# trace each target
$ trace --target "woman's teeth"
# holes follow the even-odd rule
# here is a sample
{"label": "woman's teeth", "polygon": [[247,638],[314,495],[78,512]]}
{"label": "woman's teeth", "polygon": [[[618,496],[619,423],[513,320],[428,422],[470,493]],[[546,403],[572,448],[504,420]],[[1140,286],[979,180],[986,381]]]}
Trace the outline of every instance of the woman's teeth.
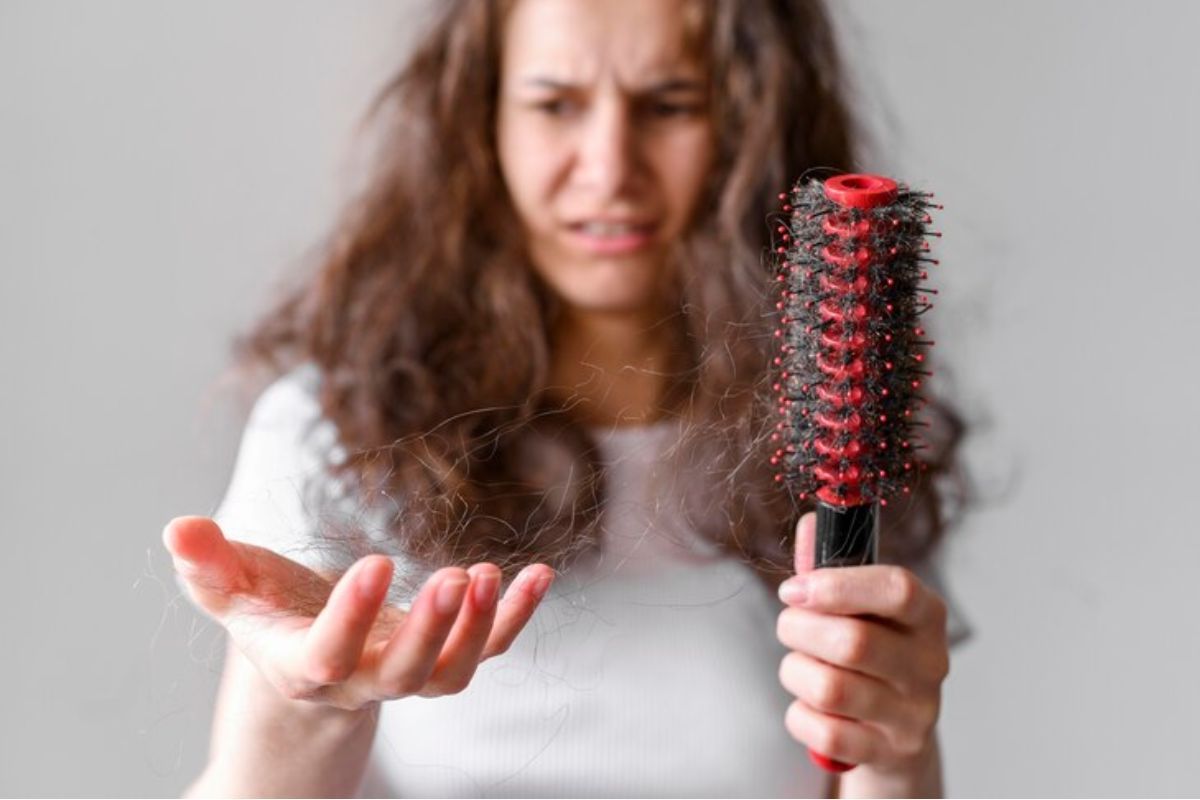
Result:
{"label": "woman's teeth", "polygon": [[625,223],[587,222],[580,224],[579,229],[584,233],[592,236],[607,237],[615,237],[647,232],[647,226],[636,225]]}

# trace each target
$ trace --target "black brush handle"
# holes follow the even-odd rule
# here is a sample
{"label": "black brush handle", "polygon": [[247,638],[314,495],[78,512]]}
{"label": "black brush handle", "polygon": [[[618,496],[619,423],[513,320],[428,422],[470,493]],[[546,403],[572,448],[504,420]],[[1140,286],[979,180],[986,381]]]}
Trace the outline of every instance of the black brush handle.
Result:
{"label": "black brush handle", "polygon": [[814,568],[857,566],[877,563],[878,554],[878,512],[876,503],[845,507],[836,507],[819,501],[816,506],[817,519],[814,552]]}

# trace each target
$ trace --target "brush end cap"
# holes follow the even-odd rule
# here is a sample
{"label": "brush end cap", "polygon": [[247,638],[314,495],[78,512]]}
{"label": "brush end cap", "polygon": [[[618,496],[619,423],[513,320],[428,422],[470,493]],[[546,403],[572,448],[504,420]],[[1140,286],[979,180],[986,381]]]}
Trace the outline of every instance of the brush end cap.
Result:
{"label": "brush end cap", "polygon": [[809,752],[810,760],[818,766],[828,772],[835,773],[843,773],[853,769],[856,765],[838,761],[811,750]]}
{"label": "brush end cap", "polygon": [[884,176],[867,174],[844,174],[826,180],[823,185],[825,195],[832,202],[845,207],[865,209],[891,204],[896,201],[898,194],[898,184],[893,180]]}

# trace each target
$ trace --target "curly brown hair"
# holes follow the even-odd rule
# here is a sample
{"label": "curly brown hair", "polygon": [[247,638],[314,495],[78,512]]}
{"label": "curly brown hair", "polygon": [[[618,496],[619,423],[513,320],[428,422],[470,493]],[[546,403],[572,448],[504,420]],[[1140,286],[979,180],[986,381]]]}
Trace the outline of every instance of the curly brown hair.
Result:
{"label": "curly brown hair", "polygon": [[[236,344],[236,364],[281,373],[303,362],[319,366],[321,411],[335,426],[347,457],[330,468],[357,487],[358,500],[369,505],[383,496],[404,499],[387,526],[406,554],[427,566],[490,560],[509,576],[530,560],[568,569],[572,557],[603,546],[598,526],[605,490],[592,432],[566,399],[547,390],[558,301],[534,275],[498,164],[495,131],[502,23],[511,3],[482,0],[443,1],[405,66],[381,90],[365,118],[382,133],[367,184],[346,208],[323,249],[320,263]],[[806,509],[778,489],[764,460],[765,390],[774,312],[768,299],[770,220],[778,194],[804,173],[858,171],[858,135],[847,106],[845,80],[829,15],[818,0],[711,0],[691,3],[685,26],[710,75],[710,110],[717,148],[715,166],[690,229],[674,250],[679,305],[661,327],[676,345],[661,412],[682,422],[683,438],[669,451],[672,507],[720,551],[746,560],[772,587],[790,573],[795,520]],[[881,544],[886,558],[903,563],[927,555],[964,506],[967,483],[956,455],[965,425],[948,403],[930,397],[925,471],[909,500],[885,509]]]}

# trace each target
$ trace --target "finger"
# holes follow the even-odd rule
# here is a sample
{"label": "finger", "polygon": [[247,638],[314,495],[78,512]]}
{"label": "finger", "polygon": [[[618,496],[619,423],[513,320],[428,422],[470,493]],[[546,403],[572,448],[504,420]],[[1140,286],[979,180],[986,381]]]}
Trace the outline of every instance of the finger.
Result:
{"label": "finger", "polygon": [[803,700],[798,699],[789,705],[785,715],[785,727],[791,736],[815,752],[834,760],[848,764],[861,764],[870,762],[885,751],[886,742],[882,734],[869,724],[828,714],[809,707]]}
{"label": "finger", "polygon": [[500,604],[491,632],[482,654],[483,659],[506,652],[532,616],[542,598],[544,598],[554,578],[554,570],[546,566],[531,565],[521,572],[506,592]]}
{"label": "finger", "polygon": [[237,585],[241,578],[241,567],[236,553],[224,537],[218,525],[209,518],[197,516],[184,516],[171,519],[164,528],[162,538],[164,545],[174,558],[177,571],[191,582],[204,587],[223,588]]}
{"label": "finger", "polygon": [[467,571],[472,580],[459,613],[428,682],[427,691],[435,695],[459,693],[467,687],[479,663],[481,653],[489,635],[496,612],[501,576],[499,568],[492,564],[475,564]]}
{"label": "finger", "polygon": [[907,627],[918,627],[930,620],[934,605],[931,591],[910,571],[902,567],[890,565],[867,565],[863,566],[818,570],[804,576],[806,596],[802,604],[806,609],[840,615],[871,615]]}
{"label": "finger", "polygon": [[215,615],[227,609],[230,596],[246,591],[250,583],[237,552],[224,537],[218,525],[208,517],[184,516],[171,519],[164,528],[162,535],[163,544],[173,557],[175,570],[188,583],[194,599],[206,610]]}
{"label": "finger", "polygon": [[883,725],[902,721],[903,700],[897,691],[887,683],[861,673],[837,667],[792,650],[781,661],[779,679],[784,688],[814,710],[841,717]]}
{"label": "finger", "polygon": [[412,605],[411,610],[387,642],[380,655],[375,690],[384,698],[397,698],[416,694],[425,686],[436,665],[440,653],[462,604],[470,579],[465,570],[455,567],[440,570],[431,576]]}
{"label": "finger", "polygon": [[304,678],[320,685],[336,683],[346,680],[358,666],[366,640],[386,596],[392,573],[392,561],[385,556],[373,555],[362,559],[352,566],[336,584],[327,602],[307,632],[301,668]]}
{"label": "finger", "polygon": [[794,569],[797,574],[802,575],[813,571],[815,556],[814,552],[816,527],[816,512],[806,512],[799,520],[796,527],[794,549]]}
{"label": "finger", "polygon": [[903,635],[876,621],[846,616],[832,616],[797,608],[784,608],[778,619],[776,637],[785,647],[839,667],[844,667],[879,679],[903,689],[921,682],[925,648],[915,647],[911,636]]}

